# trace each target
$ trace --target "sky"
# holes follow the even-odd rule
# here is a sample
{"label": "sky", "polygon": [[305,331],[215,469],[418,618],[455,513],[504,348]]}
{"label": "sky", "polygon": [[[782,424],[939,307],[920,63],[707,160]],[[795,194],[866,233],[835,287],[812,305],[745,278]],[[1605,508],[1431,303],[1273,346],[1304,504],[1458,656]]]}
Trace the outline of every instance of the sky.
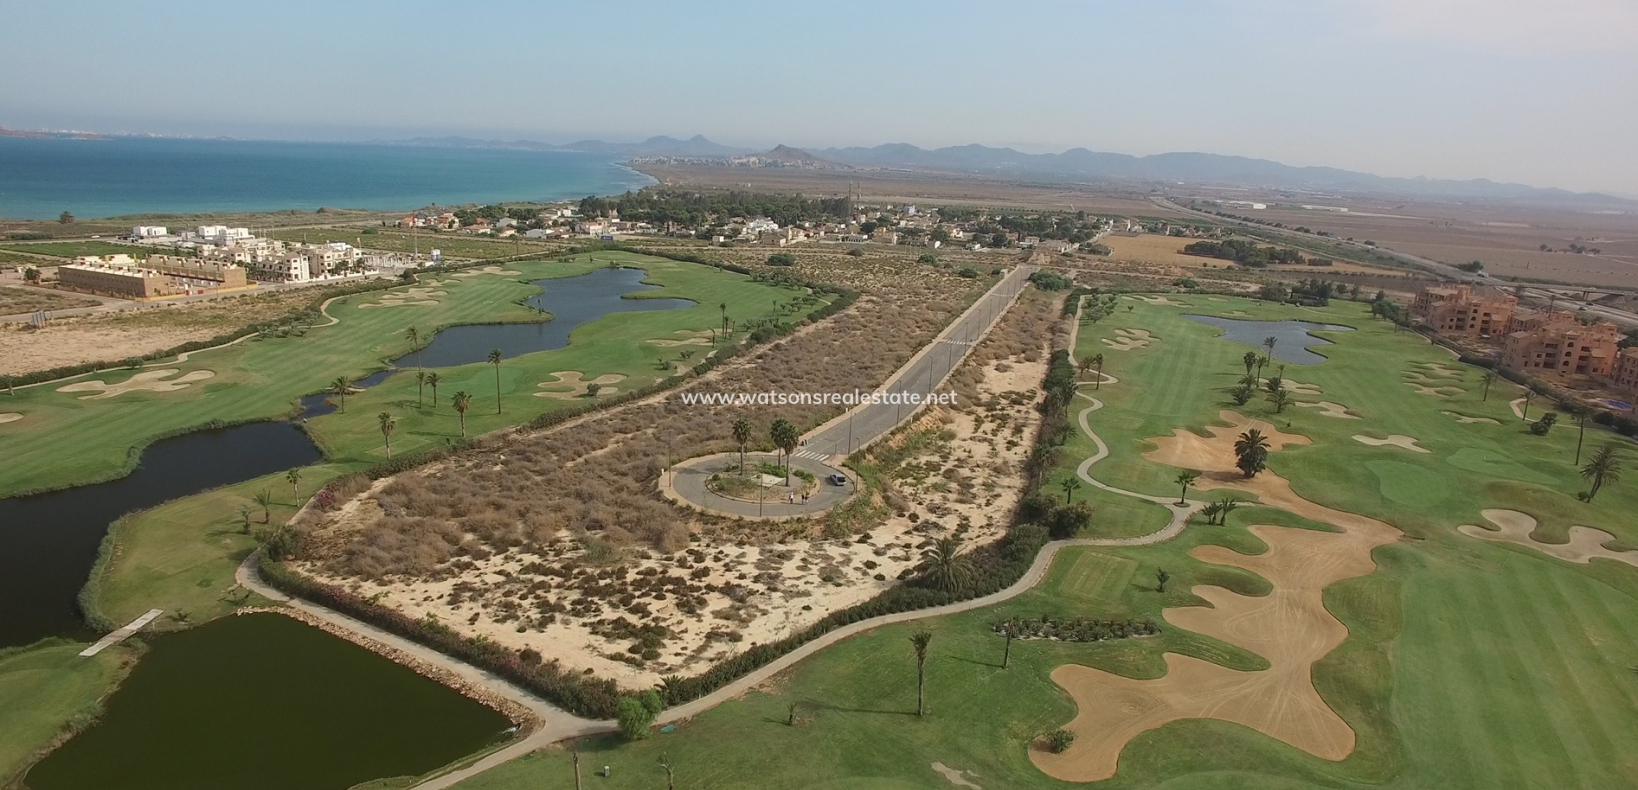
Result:
{"label": "sky", "polygon": [[1197,150],[1406,177],[1475,178],[1638,194],[1638,0],[1106,0],[776,3],[616,0],[487,6],[417,0],[253,3],[246,0],[70,0],[64,3],[0,2],[9,34],[0,54],[0,126],[320,140],[388,139],[447,134],[565,142],[591,137],[622,142],[664,133],[762,149],[780,143],[806,148],[907,142],[925,147],[979,143],[1042,153],[1075,147],[1134,154]]}

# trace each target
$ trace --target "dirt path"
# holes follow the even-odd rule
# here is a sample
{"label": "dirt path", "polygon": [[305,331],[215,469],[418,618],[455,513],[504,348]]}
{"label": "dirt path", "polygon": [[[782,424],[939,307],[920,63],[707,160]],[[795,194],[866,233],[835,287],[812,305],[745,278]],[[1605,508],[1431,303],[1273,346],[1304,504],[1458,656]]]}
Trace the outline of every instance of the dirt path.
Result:
{"label": "dirt path", "polygon": [[[1242,724],[1327,760],[1341,760],[1354,750],[1354,731],[1319,696],[1312,685],[1311,666],[1347,638],[1347,629],[1323,606],[1323,589],[1337,581],[1371,573],[1375,568],[1371,550],[1396,540],[1402,533],[1386,523],[1314,504],[1292,493],[1288,482],[1268,471],[1251,480],[1243,480],[1233,465],[1232,443],[1240,428],[1273,427],[1225,411],[1234,428],[1212,428],[1209,439],[1184,431],[1156,440],[1158,448],[1145,456],[1148,460],[1203,470],[1197,488],[1238,490],[1257,495],[1261,503],[1340,528],[1335,533],[1266,525],[1251,526],[1250,531],[1269,546],[1263,555],[1243,555],[1215,545],[1196,547],[1189,555],[1204,562],[1246,569],[1263,577],[1273,586],[1269,595],[1252,598],[1215,586],[1196,586],[1192,591],[1212,606],[1166,609],[1162,616],[1173,625],[1225,641],[1261,655],[1271,666],[1264,671],[1242,672],[1192,657],[1166,654],[1167,674],[1155,680],[1137,680],[1075,664],[1059,666],[1051,677],[1075,699],[1080,713],[1065,727],[1078,735],[1073,746],[1061,754],[1031,752],[1031,760],[1048,775],[1067,781],[1096,781],[1114,776],[1121,751],[1135,736],[1181,718],[1215,718]],[[1306,443],[1306,438],[1274,432],[1271,444]]]}

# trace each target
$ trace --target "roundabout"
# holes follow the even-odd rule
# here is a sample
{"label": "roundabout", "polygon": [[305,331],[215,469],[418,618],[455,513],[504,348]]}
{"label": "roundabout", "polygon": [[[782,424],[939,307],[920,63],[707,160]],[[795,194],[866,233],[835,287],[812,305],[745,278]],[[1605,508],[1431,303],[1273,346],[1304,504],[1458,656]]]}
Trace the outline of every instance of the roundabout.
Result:
{"label": "roundabout", "polygon": [[[699,457],[679,463],[661,475],[660,488],[662,495],[677,503],[705,513],[745,519],[779,520],[823,515],[849,499],[857,488],[855,478],[844,468],[798,454],[782,459],[773,453],[746,453],[745,464],[754,474],[742,477],[738,473],[740,462],[739,452],[731,452]],[[786,486],[782,477],[756,473],[758,466],[778,464],[788,459],[791,485]],[[847,480],[846,485],[836,485],[828,480],[834,475],[840,475]],[[731,487],[722,484],[730,480],[738,484]]]}

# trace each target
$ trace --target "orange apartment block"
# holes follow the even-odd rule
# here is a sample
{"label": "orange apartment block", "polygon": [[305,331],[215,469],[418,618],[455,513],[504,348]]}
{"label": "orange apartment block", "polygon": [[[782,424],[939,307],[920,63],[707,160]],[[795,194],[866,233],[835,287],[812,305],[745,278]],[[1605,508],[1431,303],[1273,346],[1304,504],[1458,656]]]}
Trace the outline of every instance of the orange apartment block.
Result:
{"label": "orange apartment block", "polygon": [[1620,350],[1610,377],[1615,390],[1627,396],[1638,396],[1638,346]]}
{"label": "orange apartment block", "polygon": [[1499,336],[1507,332],[1508,325],[1518,308],[1518,300],[1513,296],[1476,294],[1469,285],[1458,285],[1453,287],[1431,287],[1423,289],[1413,304],[1413,313],[1441,334],[1475,337]]}
{"label": "orange apartment block", "polygon": [[1619,349],[1620,334],[1616,325],[1603,322],[1583,326],[1572,312],[1539,313],[1522,310],[1510,320],[1502,354],[1502,362],[1505,366],[1525,372],[1583,375],[1609,377],[1615,372]]}

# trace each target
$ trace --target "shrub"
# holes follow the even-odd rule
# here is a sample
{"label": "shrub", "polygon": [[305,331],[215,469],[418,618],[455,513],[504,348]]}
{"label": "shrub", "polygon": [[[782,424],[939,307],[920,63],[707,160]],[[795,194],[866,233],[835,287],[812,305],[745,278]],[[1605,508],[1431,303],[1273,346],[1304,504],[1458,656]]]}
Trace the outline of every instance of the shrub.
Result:
{"label": "shrub", "polygon": [[957,272],[958,276],[971,279],[979,278],[980,272],[976,269],[969,266],[961,269]]}
{"label": "shrub", "polygon": [[[617,723],[622,734],[629,742],[649,738],[656,714],[640,698],[629,696],[621,696],[617,704]],[[655,694],[651,689],[647,694]]]}
{"label": "shrub", "polygon": [[848,250],[847,255],[857,258],[860,258],[864,256],[864,251],[857,247],[855,247]]}
{"label": "shrub", "polygon": [[1056,273],[1044,270],[1038,270],[1027,277],[1030,282],[1042,290],[1049,291],[1064,291],[1073,288],[1074,284],[1072,279]]}
{"label": "shrub", "polygon": [[1063,729],[1059,729],[1047,734],[1045,738],[1046,743],[1049,750],[1055,753],[1061,753],[1067,750],[1073,743],[1076,737],[1074,733]]}
{"label": "shrub", "polygon": [[938,257],[931,253],[924,253],[918,257],[918,263],[927,264],[938,264]]}
{"label": "shrub", "polygon": [[788,267],[796,264],[796,258],[793,254],[787,253],[773,253],[767,259],[767,265],[774,266]]}

